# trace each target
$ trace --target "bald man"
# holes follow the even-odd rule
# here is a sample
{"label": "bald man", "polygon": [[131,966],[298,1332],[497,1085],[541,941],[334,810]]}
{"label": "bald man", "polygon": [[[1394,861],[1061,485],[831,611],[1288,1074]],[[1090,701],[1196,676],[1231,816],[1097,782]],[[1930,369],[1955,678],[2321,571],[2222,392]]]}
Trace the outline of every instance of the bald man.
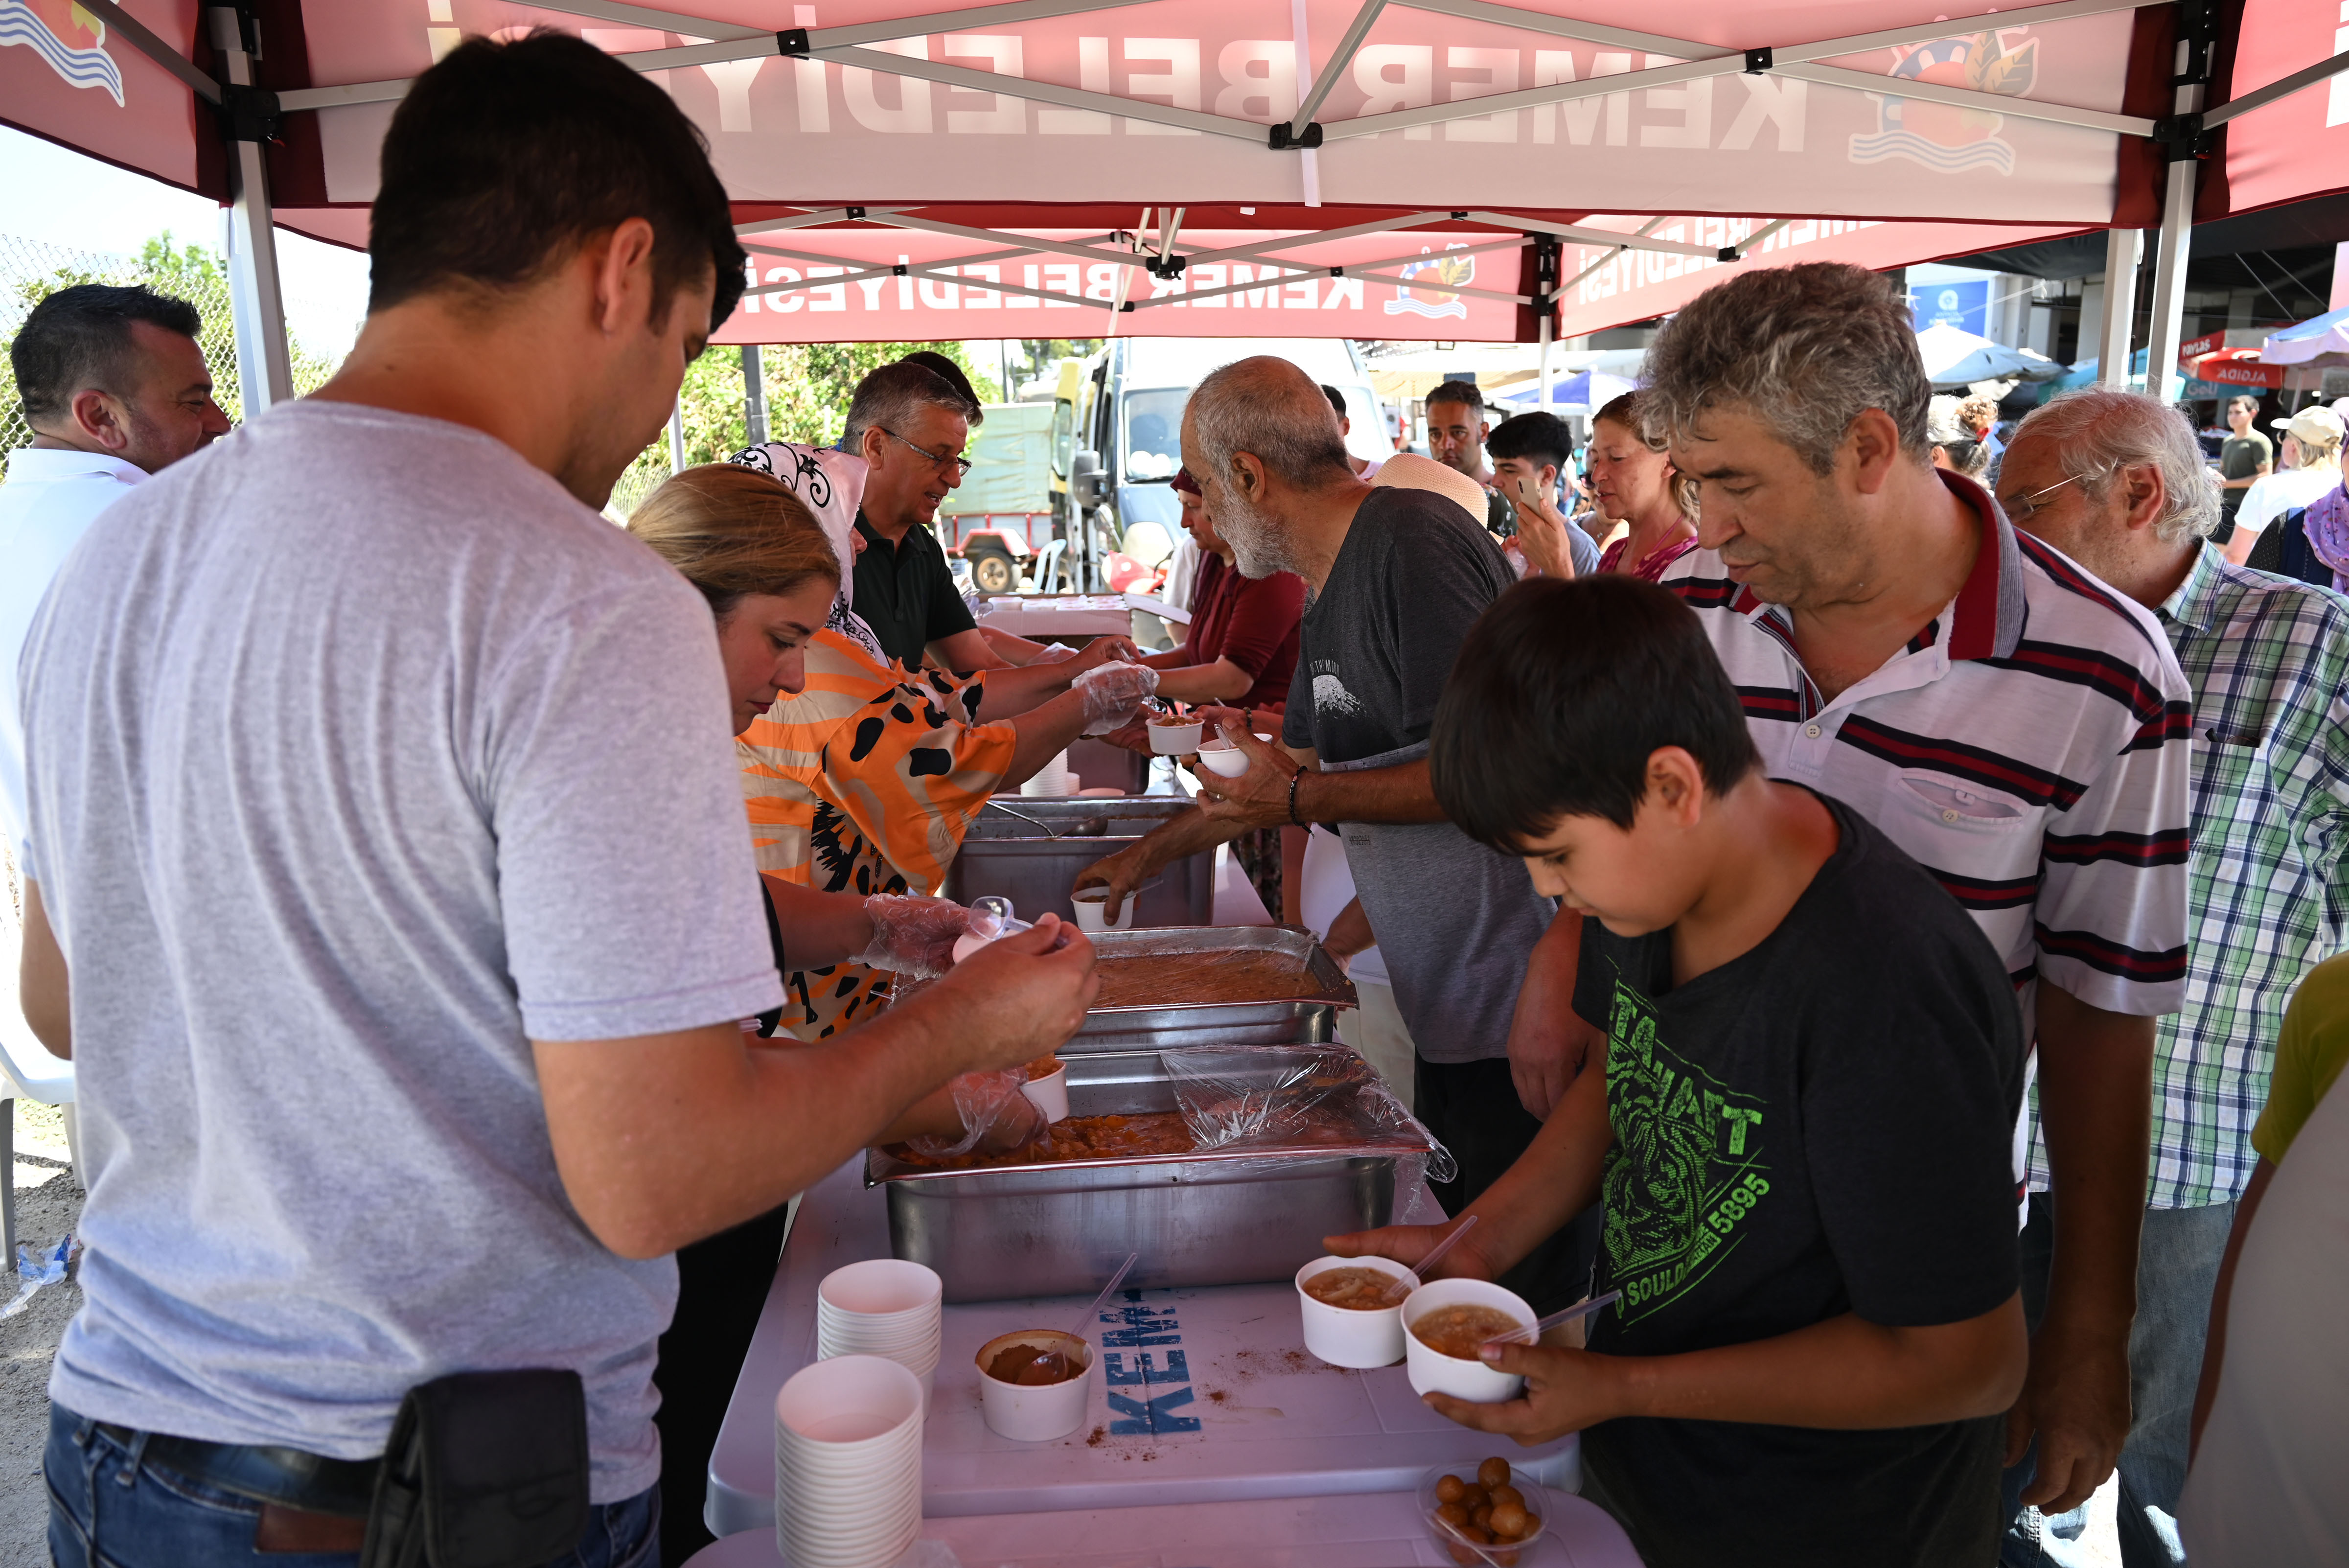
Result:
{"label": "bald man", "polygon": [[[1529,953],[1555,914],[1516,863],[1473,842],[1447,821],[1429,783],[1428,738],[1439,696],[1464,634],[1515,576],[1481,518],[1433,491],[1366,484],[1349,465],[1336,415],[1319,386],[1286,360],[1256,357],[1216,370],[1195,389],[1184,417],[1183,456],[1243,574],[1256,579],[1287,569],[1306,579],[1311,595],[1279,744],[1258,743],[1231,712],[1224,732],[1249,753],[1251,769],[1237,780],[1202,776],[1202,805],[1080,876],[1122,898],[1169,861],[1268,826],[1334,824],[1345,842],[1350,869],[1416,1048],[1414,1109],[1459,1161],[1459,1177],[1435,1191],[1455,1215],[1514,1162],[1541,1126],[1520,1091],[1522,1078],[1573,1075],[1563,1064],[1564,1019],[1516,1016],[1516,1001]],[[1578,1295],[1596,1220],[1565,1232],[1504,1278],[1545,1312]]]}

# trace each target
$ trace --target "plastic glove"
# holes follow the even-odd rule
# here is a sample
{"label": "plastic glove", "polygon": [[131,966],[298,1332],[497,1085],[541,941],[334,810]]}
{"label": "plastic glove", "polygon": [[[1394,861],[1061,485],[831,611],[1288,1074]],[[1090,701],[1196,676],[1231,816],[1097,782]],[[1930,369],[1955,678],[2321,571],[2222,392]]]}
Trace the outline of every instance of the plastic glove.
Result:
{"label": "plastic glove", "polygon": [[944,974],[952,966],[955,940],[974,927],[971,911],[947,899],[925,897],[884,894],[868,897],[862,907],[873,924],[873,940],[852,961],[872,968],[893,971],[908,979],[933,979]]}
{"label": "plastic glove", "polygon": [[1043,1110],[1026,1096],[1027,1069],[1024,1065],[996,1072],[966,1074],[950,1080],[948,1087],[965,1131],[961,1139],[950,1141],[941,1137],[919,1137],[907,1140],[914,1151],[933,1158],[960,1155],[983,1146],[989,1152],[1017,1151],[1044,1136],[1050,1126]]}
{"label": "plastic glove", "polygon": [[1087,735],[1103,734],[1128,722],[1157,689],[1158,670],[1145,665],[1114,662],[1102,665],[1078,677],[1070,688],[1083,697]]}
{"label": "plastic glove", "polygon": [[1080,650],[1072,645],[1056,644],[1048,645],[1043,652],[1031,661],[1032,665],[1056,664],[1079,656]]}

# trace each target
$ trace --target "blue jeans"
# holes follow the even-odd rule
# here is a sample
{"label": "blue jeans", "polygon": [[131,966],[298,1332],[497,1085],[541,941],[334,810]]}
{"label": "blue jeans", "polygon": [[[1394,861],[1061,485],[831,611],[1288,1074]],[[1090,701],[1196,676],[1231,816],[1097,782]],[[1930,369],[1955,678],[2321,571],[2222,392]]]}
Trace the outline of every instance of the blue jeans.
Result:
{"label": "blue jeans", "polygon": [[[2120,1483],[2116,1525],[2123,1568],[2171,1568],[2185,1562],[2175,1517],[2188,1467],[2191,1409],[2199,1374],[2216,1275],[2237,1207],[2232,1202],[2190,1209],[2147,1210],[2141,1231],[2137,1313],[2129,1343],[2132,1423],[2116,1467]],[[2005,1474],[2005,1516],[2011,1521],[2000,1558],[2004,1568],[2065,1568],[2083,1560],[2078,1542],[2086,1526],[2086,1506],[2052,1517],[2020,1506],[2020,1496],[2034,1467],[2035,1450]],[[2022,1248],[2025,1312],[2034,1333],[2044,1307],[2054,1215],[2048,1194],[2033,1193]]]}
{"label": "blue jeans", "polygon": [[[72,1411],[54,1404],[44,1465],[50,1500],[48,1542],[55,1568],[356,1568],[357,1552],[259,1552],[254,1544],[261,1504],[159,1467]],[[547,1568],[660,1568],[657,1486],[627,1500],[595,1507],[578,1546]]]}

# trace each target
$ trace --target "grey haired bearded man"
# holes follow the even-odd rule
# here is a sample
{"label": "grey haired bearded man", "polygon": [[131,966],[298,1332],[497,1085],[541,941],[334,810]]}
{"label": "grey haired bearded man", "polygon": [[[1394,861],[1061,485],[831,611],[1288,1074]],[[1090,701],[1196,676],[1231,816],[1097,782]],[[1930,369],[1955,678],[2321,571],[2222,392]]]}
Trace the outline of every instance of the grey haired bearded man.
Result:
{"label": "grey haired bearded man", "polygon": [[[1215,370],[1191,395],[1182,431],[1185,462],[1246,576],[1293,570],[1309,585],[1299,660],[1278,745],[1257,742],[1231,711],[1213,711],[1251,763],[1242,778],[1202,777],[1203,805],[1081,875],[1078,884],[1104,883],[1121,901],[1164,863],[1260,827],[1337,824],[1364,912],[1386,956],[1398,1005],[1417,1047],[1414,1108],[1459,1161],[1458,1179],[1437,1185],[1437,1197],[1455,1214],[1511,1165],[1540,1127],[1516,1093],[1511,1054],[1562,1049],[1558,1021],[1514,1008],[1526,959],[1555,909],[1534,892],[1522,866],[1476,844],[1446,822],[1432,791],[1426,751],[1436,705],[1461,640],[1514,576],[1480,519],[1433,492],[1369,485],[1351,472],[1333,410],[1318,386],[1285,359],[1255,357]],[[1514,1270],[1509,1282],[1535,1303],[1570,1301],[1582,1286],[1573,1257],[1592,1229],[1563,1235]]]}

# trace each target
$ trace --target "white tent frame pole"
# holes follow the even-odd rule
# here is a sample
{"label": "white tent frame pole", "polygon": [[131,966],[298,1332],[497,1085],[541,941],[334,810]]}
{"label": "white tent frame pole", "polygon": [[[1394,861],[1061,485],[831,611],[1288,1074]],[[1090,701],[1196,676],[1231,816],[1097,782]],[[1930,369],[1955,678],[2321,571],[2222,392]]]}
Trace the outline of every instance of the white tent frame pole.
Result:
{"label": "white tent frame pole", "polygon": [[[2152,119],[2019,99],[2002,95],[1919,81],[1903,81],[1898,85],[1897,97],[1971,109],[1990,109],[2010,117],[2069,125],[2119,134],[2151,137],[2156,123]],[[1886,93],[1887,77],[1835,66],[1799,63],[1774,66],[1771,75],[1868,92]]]}
{"label": "white tent frame pole", "polygon": [[1029,235],[1010,234],[925,218],[867,213],[867,220],[888,227],[979,241],[1019,244],[1034,251],[1045,251],[1099,262],[1131,263],[1131,255],[1075,242],[1054,241]]}
{"label": "white tent frame pole", "polygon": [[[265,164],[260,142],[231,140],[226,146],[231,192],[228,269],[243,414],[246,421],[295,396]],[[232,6],[212,6],[204,15],[227,84],[240,88],[253,85],[252,59],[244,49],[241,17]]]}
{"label": "white tent frame pole", "polygon": [[2204,130],[2214,130],[2235,118],[2349,70],[2349,51],[2345,51],[2252,91],[2209,111],[2203,118]]}
{"label": "white tent frame pole", "polygon": [[1648,238],[1644,230],[1636,244],[1619,232],[1550,223],[1495,213],[1473,211],[1461,214],[1465,220],[1484,223],[1516,226],[1533,232],[1585,244],[1629,244],[1633,248],[1712,259],[1716,256],[1718,247]]}
{"label": "white tent frame pole", "polygon": [[[2191,156],[2178,157],[2174,151],[2167,171],[2164,210],[2158,240],[2149,332],[2146,391],[2155,398],[2167,400],[2168,380],[2175,367],[2181,337],[2185,273],[2191,243],[2192,215],[2200,162]],[[2182,81],[2175,89],[2175,113],[2189,117],[2200,109],[2206,88],[2199,82]],[[2190,44],[2182,37],[2177,47],[2177,74],[2182,78],[2191,70]]]}
{"label": "white tent frame pole", "polygon": [[1540,411],[1547,412],[1552,406],[1551,385],[1553,334],[1552,327],[1556,314],[1553,301],[1553,308],[1543,313],[1539,322],[1539,352],[1537,375],[1539,386],[1537,407]]}
{"label": "white tent frame pole", "polygon": [[2136,228],[2117,228],[2108,231],[2105,293],[2101,325],[2097,385],[2112,389],[2127,390],[2130,373],[2137,272],[2142,256],[2143,234]]}
{"label": "white tent frame pole", "polygon": [[1377,234],[1406,231],[1439,222],[1459,221],[1457,213],[1440,210],[1301,234],[1288,234],[1217,250],[1193,253],[1187,259],[1190,265],[1209,264],[1229,260],[1246,260],[1268,255],[1272,252]]}
{"label": "white tent frame pole", "polygon": [[[1604,254],[1573,277],[1562,283],[1557,291],[1559,296],[1611,262],[1630,247],[1629,243],[1616,243]],[[1639,236],[1648,235],[1669,220],[1665,215],[1659,215],[1651,218],[1634,233]]]}
{"label": "white tent frame pole", "polygon": [[1315,84],[1299,106],[1289,122],[1292,137],[1300,136],[1337,85],[1350,71],[1351,63],[1386,5],[1388,0],[1365,0],[1340,40],[1330,61],[1316,75]]}
{"label": "white tent frame pole", "polygon": [[781,218],[766,219],[733,224],[732,231],[738,238],[762,234],[785,232],[824,224],[859,221],[859,214],[864,220],[877,221],[902,209],[883,207],[854,209],[843,207],[819,210]]}
{"label": "white tent frame pole", "polygon": [[220,104],[222,96],[219,84],[178,53],[143,24],[109,0],[82,0],[81,8],[94,15],[106,25],[109,36],[128,41],[142,54],[181,80],[201,98],[211,104]]}
{"label": "white tent frame pole", "polygon": [[[1519,249],[1531,241],[1520,236],[1471,247],[1340,265],[1314,265],[1274,259],[1273,264],[1291,270],[1300,276],[1323,276],[1389,282],[1417,287],[1407,279],[1383,275],[1376,270],[1423,260],[1427,255],[1464,256],[1501,250]],[[1175,303],[1180,300],[1215,298],[1243,291],[1260,290],[1288,279],[1261,279],[1197,291],[1172,293],[1133,302],[1134,309]],[[1529,296],[1467,287],[1444,287],[1433,291],[1520,304],[1530,303]]]}

